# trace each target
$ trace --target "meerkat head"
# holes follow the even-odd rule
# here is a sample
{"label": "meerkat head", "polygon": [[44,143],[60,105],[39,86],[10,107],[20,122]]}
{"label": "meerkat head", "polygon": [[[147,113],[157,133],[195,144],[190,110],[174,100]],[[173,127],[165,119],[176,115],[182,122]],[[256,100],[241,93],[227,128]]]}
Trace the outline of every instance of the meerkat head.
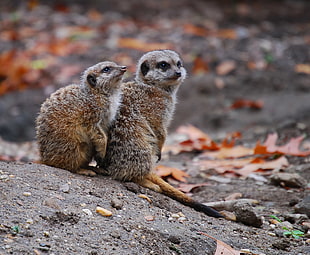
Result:
{"label": "meerkat head", "polygon": [[186,71],[184,67],[183,68],[183,63],[179,55],[175,52],[171,50],[158,50],[149,52],[142,56],[139,60],[136,75],[136,82],[145,84],[157,86],[169,91],[173,90],[177,87],[182,83],[186,76]]}
{"label": "meerkat head", "polygon": [[116,89],[120,87],[122,78],[124,73],[126,72],[127,68],[126,66],[120,66],[113,62],[105,61],[106,62],[101,62],[95,65],[90,67],[84,71],[81,79],[83,84],[88,88],[92,90],[95,90],[99,92],[108,92],[112,90]]}

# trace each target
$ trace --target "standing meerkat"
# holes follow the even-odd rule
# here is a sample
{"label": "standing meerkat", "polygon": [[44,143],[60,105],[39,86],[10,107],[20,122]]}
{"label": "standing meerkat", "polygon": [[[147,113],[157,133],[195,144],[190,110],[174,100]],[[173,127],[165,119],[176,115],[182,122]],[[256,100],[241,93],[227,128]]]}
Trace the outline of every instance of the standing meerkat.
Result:
{"label": "standing meerkat", "polygon": [[149,52],[142,56],[138,63],[135,81],[122,84],[122,103],[119,109],[119,112],[109,131],[107,151],[105,158],[96,158],[99,166],[107,174],[118,180],[125,181],[132,181],[158,192],[161,192],[180,202],[206,214],[215,217],[222,217],[219,213],[211,208],[195,201],[166,182],[153,172],[157,161],[160,159],[161,151],[167,135],[167,129],[171,121],[175,107],[177,90],[186,76],[186,71],[179,56],[176,52],[169,50],[162,50]]}
{"label": "standing meerkat", "polygon": [[72,172],[91,176],[96,174],[87,167],[95,155],[103,158],[106,152],[107,138],[107,132],[110,124],[114,119],[121,100],[121,84],[123,75],[126,70],[126,66],[119,66],[112,62],[101,62],[85,70],[82,76],[80,85],[74,84],[61,88],[52,94],[42,105],[39,115],[36,120],[36,131],[40,154],[41,162],[48,165],[65,169]]}

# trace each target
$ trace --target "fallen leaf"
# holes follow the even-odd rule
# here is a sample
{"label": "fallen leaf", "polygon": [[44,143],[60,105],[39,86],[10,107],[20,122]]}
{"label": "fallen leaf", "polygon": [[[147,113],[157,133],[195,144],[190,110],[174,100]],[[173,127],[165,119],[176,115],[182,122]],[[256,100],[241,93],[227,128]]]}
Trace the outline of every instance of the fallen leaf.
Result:
{"label": "fallen leaf", "polygon": [[156,172],[159,176],[164,177],[171,175],[173,178],[181,182],[186,182],[186,181],[185,177],[189,177],[189,175],[185,172],[177,168],[170,167],[162,165],[157,165],[156,168]]}
{"label": "fallen leaf", "polygon": [[288,160],[286,159],[287,158],[283,156],[275,160],[267,161],[260,163],[254,163],[248,164],[236,171],[237,174],[245,177],[249,175],[251,173],[261,170],[269,170],[285,168],[289,165]]}
{"label": "fallen leaf", "polygon": [[203,37],[207,35],[208,34],[208,30],[207,29],[203,27],[199,27],[192,24],[185,24],[183,27],[183,31],[187,34],[189,34]]}
{"label": "fallen leaf", "polygon": [[187,135],[189,139],[193,140],[200,139],[211,140],[211,138],[205,133],[199,129],[195,127],[192,125],[182,125],[184,126],[180,126],[176,131],[178,133],[185,134]]}
{"label": "fallen leaf", "polygon": [[189,184],[181,183],[178,188],[179,190],[185,193],[189,193],[190,192],[194,189],[200,187],[206,186],[210,186],[212,184],[208,183],[204,183],[194,184]]}
{"label": "fallen leaf", "polygon": [[207,73],[209,70],[208,63],[205,61],[204,60],[201,56],[197,56],[194,60],[193,62],[193,66],[192,71],[194,74],[205,73]]}
{"label": "fallen leaf", "polygon": [[282,146],[275,145],[278,139],[278,135],[277,133],[273,133],[268,135],[263,145],[262,145],[258,142],[255,148],[254,153],[257,154],[281,154],[297,156],[309,156],[310,154],[310,150],[302,151],[300,149],[301,144],[304,139],[304,136],[300,136],[295,138],[291,138],[289,142]]}
{"label": "fallen leaf", "polygon": [[260,100],[255,100],[257,101],[242,99],[237,99],[230,107],[230,109],[248,108],[256,109],[260,109],[262,108],[264,103]]}
{"label": "fallen leaf", "polygon": [[241,255],[241,252],[234,249],[232,247],[225,243],[203,232],[199,232],[198,234],[204,235],[216,241],[217,243],[217,245],[216,250],[214,255]]}
{"label": "fallen leaf", "polygon": [[216,68],[216,73],[219,75],[226,75],[232,71],[236,68],[236,62],[232,60],[226,60],[219,64]]}
{"label": "fallen leaf", "polygon": [[141,40],[133,38],[119,38],[118,41],[118,47],[122,48],[126,48],[138,50],[146,52],[148,51],[164,49],[172,49],[174,48],[172,44],[168,43],[153,43],[145,42]]}
{"label": "fallen leaf", "polygon": [[215,36],[223,39],[230,39],[234,40],[237,39],[237,34],[235,30],[231,29],[221,29],[212,34]]}
{"label": "fallen leaf", "polygon": [[207,158],[205,157],[212,159],[222,159],[237,158],[255,154],[254,153],[254,149],[253,148],[249,148],[239,145],[241,146],[227,147],[221,147],[219,150],[215,151],[207,151],[202,153],[199,157],[202,158]]}

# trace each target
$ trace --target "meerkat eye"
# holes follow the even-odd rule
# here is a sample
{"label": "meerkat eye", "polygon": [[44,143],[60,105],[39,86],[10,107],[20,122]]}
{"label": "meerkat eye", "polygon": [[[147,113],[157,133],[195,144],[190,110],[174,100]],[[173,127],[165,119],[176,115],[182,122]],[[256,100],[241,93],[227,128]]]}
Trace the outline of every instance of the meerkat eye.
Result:
{"label": "meerkat eye", "polygon": [[110,71],[112,69],[110,67],[106,67],[102,69],[101,72],[106,73]]}
{"label": "meerkat eye", "polygon": [[177,65],[178,68],[182,67],[182,65],[181,61],[179,61],[178,60]]}
{"label": "meerkat eye", "polygon": [[159,68],[163,70],[164,71],[165,71],[170,68],[170,64],[164,61],[162,61],[157,64],[157,68]]}

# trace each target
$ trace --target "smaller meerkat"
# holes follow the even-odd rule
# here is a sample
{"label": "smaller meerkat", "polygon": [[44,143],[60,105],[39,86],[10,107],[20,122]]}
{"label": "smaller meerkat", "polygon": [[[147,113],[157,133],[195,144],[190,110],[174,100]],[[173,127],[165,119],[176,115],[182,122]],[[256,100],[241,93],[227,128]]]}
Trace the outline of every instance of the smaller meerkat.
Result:
{"label": "smaller meerkat", "polygon": [[121,100],[121,92],[120,88],[123,75],[126,71],[126,66],[119,66],[115,63],[106,61],[97,64],[85,70],[82,76],[80,85],[74,84],[61,88],[55,92],[42,104],[39,115],[36,120],[36,128],[37,140],[41,159],[41,163],[52,166],[65,169],[75,173],[93,176],[96,173],[87,168],[93,157],[96,155],[103,158],[106,152],[107,138],[107,132],[110,124],[114,119]]}
{"label": "smaller meerkat", "polygon": [[158,51],[151,51],[142,56],[138,63],[135,81],[122,84],[122,103],[119,109],[119,112],[109,131],[107,151],[105,158],[96,157],[97,162],[100,170],[118,180],[125,181],[132,181],[158,192],[161,192],[180,202],[206,214],[215,217],[222,217],[218,212],[211,208],[195,201],[166,182],[154,173],[156,162],[160,159],[161,151],[167,135],[167,129],[172,119],[176,102],[176,94],[178,89],[186,76],[186,71],[179,56],[176,52],[169,50],[162,50]]}

